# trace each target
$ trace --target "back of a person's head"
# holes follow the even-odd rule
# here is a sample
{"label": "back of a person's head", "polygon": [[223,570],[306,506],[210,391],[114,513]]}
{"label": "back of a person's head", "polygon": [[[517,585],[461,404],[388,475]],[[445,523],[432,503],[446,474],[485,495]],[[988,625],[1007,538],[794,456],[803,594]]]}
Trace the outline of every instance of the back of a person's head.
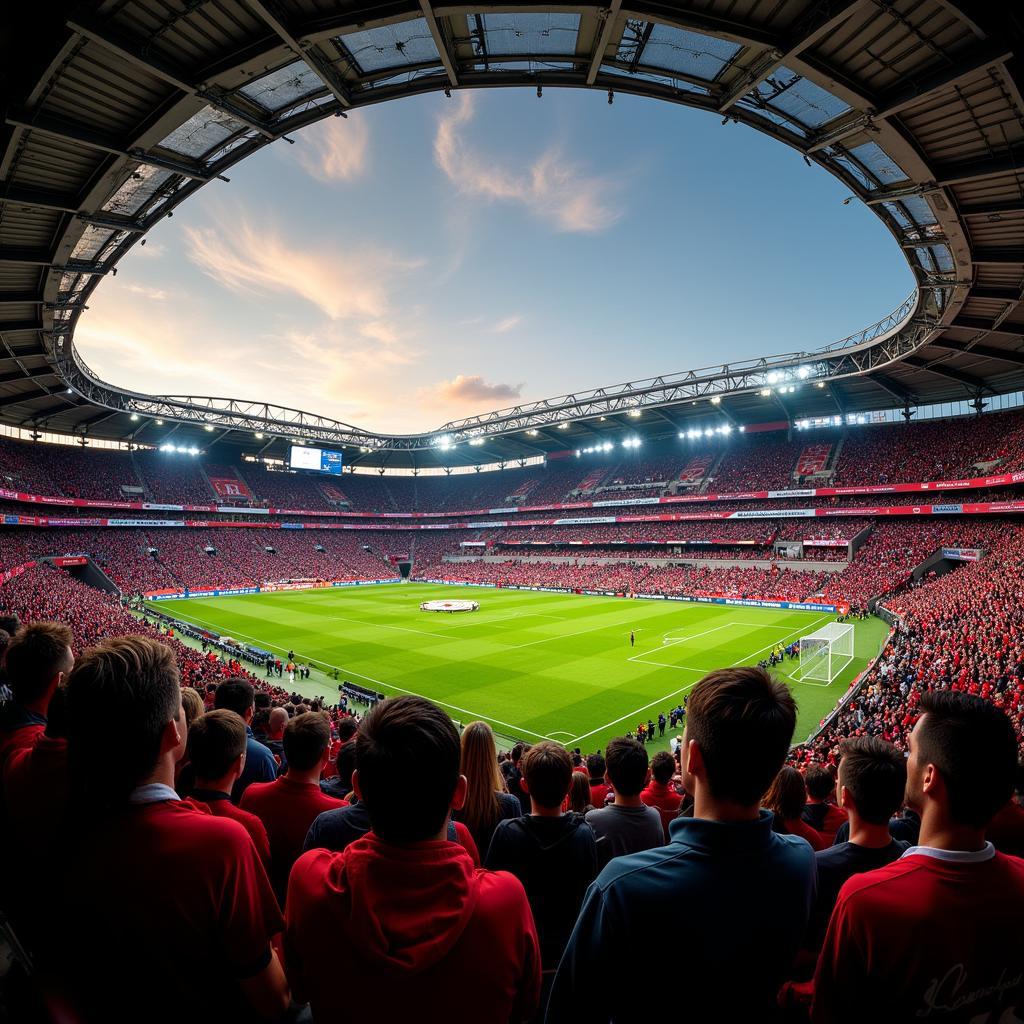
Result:
{"label": "back of a person's head", "polygon": [[224,709],[211,711],[199,717],[190,727],[188,738],[188,754],[196,779],[215,780],[222,778],[246,750],[247,736],[244,722],[237,713]]}
{"label": "back of a person's head", "polygon": [[778,772],[763,799],[763,806],[772,811],[784,820],[793,820],[800,817],[806,802],[806,788],[803,776],[795,767],[785,766]]}
{"label": "back of a person's head", "polygon": [[823,765],[812,763],[807,767],[804,777],[808,794],[812,799],[820,801],[826,800],[829,796],[835,792],[835,780],[833,776]]}
{"label": "back of a person's head", "polygon": [[254,700],[255,694],[252,686],[247,680],[240,678],[229,678],[219,683],[215,691],[214,704],[215,709],[224,709],[233,711],[244,718],[248,712],[254,708]]}
{"label": "back of a person's head", "polygon": [[569,799],[569,810],[583,813],[591,804],[591,791],[589,779],[580,772],[573,772],[570,780]]}
{"label": "back of a person's head", "polygon": [[254,691],[254,707],[258,710],[264,710],[269,712],[272,705],[272,699],[269,693],[262,691]]}
{"label": "back of a person's head", "polygon": [[171,649],[157,640],[138,636],[110,638],[87,650],[77,662],[66,683],[69,754],[74,780],[107,802],[116,803],[124,798],[154,770],[159,757],[164,730],[181,712],[179,672]]}
{"label": "back of a person's head", "polygon": [[934,765],[942,777],[948,804],[948,813],[955,823],[976,828],[984,827],[1012,795],[1017,767],[1017,744],[1012,724],[1004,712],[988,700],[955,691],[929,691],[922,696],[919,706],[922,716],[912,734],[909,776],[908,794],[919,789],[923,772],[928,764]]}
{"label": "back of a person's head", "polygon": [[901,752],[892,745],[877,736],[850,737],[840,744],[839,782],[852,798],[857,816],[871,824],[884,825],[894,816],[904,800],[907,779],[906,760]]}
{"label": "back of a person's head", "polygon": [[569,790],[573,770],[571,758],[565,748],[551,741],[543,741],[531,747],[523,757],[522,770],[531,798],[541,807],[548,809],[560,807]]}
{"label": "back of a person's head", "polygon": [[6,632],[12,637],[17,633],[21,626],[20,617],[16,614],[4,613],[0,615],[0,629]]}
{"label": "back of a person's head", "polygon": [[[422,841],[436,836],[444,826],[459,779],[461,752],[458,732],[448,715],[427,699],[411,695],[386,699],[376,704],[362,721],[356,740],[359,792],[366,805],[373,831],[383,839],[396,842]],[[425,769],[417,775],[414,791],[411,787],[412,770],[418,766]]]}
{"label": "back of a person's head", "polygon": [[290,720],[284,730],[283,739],[284,754],[290,768],[294,768],[299,771],[306,771],[315,768],[322,762],[330,744],[330,725],[326,714],[318,712],[303,712]]}
{"label": "back of a person's head", "polygon": [[504,779],[498,765],[493,732],[487,722],[475,721],[465,726],[460,739],[461,753],[460,770],[467,780],[466,798],[461,811],[462,819],[471,830],[489,827],[500,815],[497,793],[505,788]]}
{"label": "back of a person's head", "polygon": [[603,779],[606,769],[606,765],[605,758],[599,753],[593,753],[587,757],[586,762],[588,771],[590,778]]}
{"label": "back of a person's head", "polygon": [[655,781],[661,784],[666,784],[670,782],[676,770],[676,764],[675,759],[672,754],[666,751],[660,751],[655,754],[650,763],[651,773]]}
{"label": "back of a person's head", "polygon": [[191,687],[182,687],[181,695],[183,708],[185,713],[186,723],[190,728],[197,719],[205,713],[205,705],[202,697],[197,690]]}
{"label": "back of a person's head", "polygon": [[338,739],[346,743],[355,736],[358,730],[358,724],[350,717],[345,717],[337,724]]}
{"label": "back of a person's head", "polygon": [[[709,791],[715,799],[732,801],[744,806],[756,805],[772,783],[786,757],[796,724],[796,705],[788,688],[771,677],[765,670],[753,666],[715,670],[697,683],[689,698],[685,739],[696,742],[700,748]],[[684,749],[683,763],[685,769],[687,755]]]}
{"label": "back of a person's head", "polygon": [[70,651],[73,638],[71,629],[63,623],[51,622],[34,622],[23,627],[10,639],[5,654],[5,668],[8,683],[16,700],[26,704],[44,698],[57,673],[70,671],[72,657]]}
{"label": "back of a person's head", "polygon": [[632,737],[618,737],[608,743],[605,754],[607,778],[617,793],[627,797],[637,796],[645,785],[649,760],[645,747]]}
{"label": "back of a person's head", "polygon": [[338,753],[336,767],[339,781],[344,788],[351,788],[352,773],[357,766],[357,743],[346,743]]}

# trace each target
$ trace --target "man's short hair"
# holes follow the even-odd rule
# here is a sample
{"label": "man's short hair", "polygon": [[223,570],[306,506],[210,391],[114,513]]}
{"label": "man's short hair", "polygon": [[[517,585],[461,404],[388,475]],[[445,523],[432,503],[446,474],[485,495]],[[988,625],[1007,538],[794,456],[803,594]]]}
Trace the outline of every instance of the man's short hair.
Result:
{"label": "man's short hair", "polygon": [[214,700],[215,709],[224,709],[233,711],[244,718],[247,712],[254,707],[255,690],[247,680],[240,678],[231,678],[223,681],[216,688]]}
{"label": "man's short hair", "polygon": [[565,748],[551,741],[543,741],[529,748],[522,761],[522,774],[526,781],[530,796],[540,806],[547,809],[559,807],[568,793],[573,771],[572,760]]}
{"label": "man's short hair", "polygon": [[826,799],[835,792],[835,777],[822,765],[814,763],[807,767],[804,775],[807,792],[811,798],[821,801]]}
{"label": "man's short hair", "polygon": [[606,748],[606,771],[608,779],[617,793],[627,797],[638,795],[644,787],[649,760],[646,748],[636,740],[630,737],[620,737],[610,740]]}
{"label": "man's short hair", "polygon": [[288,765],[300,771],[305,771],[315,768],[322,760],[330,744],[330,726],[326,714],[319,712],[304,712],[291,719],[286,726],[283,735],[283,749]]}
{"label": "man's short hair", "polygon": [[925,718],[915,734],[920,763],[935,765],[942,775],[949,798],[949,813],[955,822],[977,828],[984,827],[1012,796],[1017,766],[1017,743],[1012,724],[1004,712],[990,701],[957,691],[928,691],[922,696],[919,707]]}
{"label": "man's short hair", "polygon": [[34,622],[20,629],[9,642],[5,655],[5,666],[7,679],[15,699],[22,704],[30,703],[45,696],[50,683],[66,663],[73,638],[72,629],[63,623],[51,622]]}
{"label": "man's short hair", "polygon": [[[382,839],[399,842],[423,841],[437,835],[445,824],[459,777],[461,754],[459,735],[449,716],[433,703],[421,697],[409,695],[386,699],[376,704],[363,720],[357,735],[357,756],[360,792],[367,808],[373,830]],[[415,786],[415,798],[410,798],[411,773],[422,767]]]}
{"label": "man's short hair", "polygon": [[79,659],[66,684],[69,757],[73,777],[102,800],[118,804],[153,771],[159,757],[162,737],[167,724],[179,715],[181,701],[179,672],[172,649],[157,640],[138,636],[110,638],[87,650]]}
{"label": "man's short hair", "polygon": [[713,671],[698,682],[689,697],[686,736],[700,746],[711,795],[718,799],[728,799],[745,806],[757,805],[772,783],[786,757],[796,724],[796,705],[788,688],[758,667],[738,667]]}
{"label": "man's short hair", "polygon": [[[870,824],[885,825],[903,803],[907,780],[906,760],[902,753],[890,743],[872,735],[844,739],[840,745],[839,783],[851,794],[858,816]],[[810,790],[810,772],[806,780]]]}
{"label": "man's short hair", "polygon": [[337,727],[338,738],[344,742],[347,742],[355,736],[358,730],[358,725],[352,717],[345,717],[340,720]]}
{"label": "man's short hair", "polygon": [[188,739],[188,748],[190,763],[197,779],[216,780],[222,778],[246,749],[247,737],[244,720],[236,713],[225,709],[211,711],[199,717],[190,728]]}
{"label": "man's short hair", "polygon": [[21,626],[20,617],[16,614],[8,613],[4,613],[0,615],[0,629],[4,630],[12,637],[17,633]]}
{"label": "man's short hair", "polygon": [[606,765],[605,758],[599,753],[593,753],[587,757],[586,762],[588,771],[590,778],[599,779],[603,779],[606,769]]}
{"label": "man's short hair", "polygon": [[651,760],[650,765],[652,776],[659,784],[666,784],[670,782],[677,769],[676,761],[672,754],[666,751],[658,751]]}

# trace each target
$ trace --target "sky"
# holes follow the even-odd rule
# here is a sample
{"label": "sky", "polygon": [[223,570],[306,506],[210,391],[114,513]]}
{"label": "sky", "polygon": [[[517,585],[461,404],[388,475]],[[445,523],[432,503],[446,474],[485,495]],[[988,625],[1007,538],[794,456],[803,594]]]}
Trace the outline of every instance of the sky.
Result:
{"label": "sky", "polygon": [[74,336],[86,363],[111,383],[150,393],[224,396],[270,402],[325,415],[376,432],[425,432],[451,420],[550,396],[751,357],[815,349],[887,315],[915,286],[897,244],[874,215],[833,178],[769,136],[700,111],[619,94],[610,107],[603,92],[547,89],[541,99],[528,90],[464,91],[402,99],[326,120],[264,149],[200,191],[161,222],[94,292]]}

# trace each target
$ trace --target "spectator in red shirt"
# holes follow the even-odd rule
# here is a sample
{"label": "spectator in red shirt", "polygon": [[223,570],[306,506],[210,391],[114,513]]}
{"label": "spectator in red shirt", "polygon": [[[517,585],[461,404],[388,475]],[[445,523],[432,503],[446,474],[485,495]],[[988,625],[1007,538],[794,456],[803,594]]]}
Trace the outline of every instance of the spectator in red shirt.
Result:
{"label": "spectator in red shirt", "polygon": [[1011,795],[1017,763],[1017,743],[1011,723],[1003,711],[982,698],[954,691],[929,691],[920,698],[921,714],[909,738],[907,803],[921,814],[920,844],[907,850],[898,861],[850,879],[841,890],[817,965],[812,1019],[817,1022],[861,1022],[882,1015],[891,1020],[992,1021],[1018,1018],[1024,1003],[1024,861],[997,852],[985,838],[985,828]]}
{"label": "spectator in red shirt", "polygon": [[325,713],[305,712],[290,720],[284,732],[283,742],[288,771],[273,782],[255,783],[247,788],[241,802],[242,809],[259,817],[265,826],[270,843],[273,882],[283,906],[290,869],[303,850],[303,844],[310,827],[319,814],[342,806],[342,802],[323,793],[319,786],[320,775],[329,753],[330,735],[329,721]]}
{"label": "spectator in red shirt", "polygon": [[643,803],[658,810],[661,817],[667,842],[669,824],[678,812],[683,799],[671,783],[677,768],[675,758],[668,751],[660,751],[653,756],[650,765],[651,780],[641,792],[640,797]]}
{"label": "spectator in red shirt", "polygon": [[191,801],[205,805],[215,816],[230,818],[242,824],[251,837],[262,862],[269,872],[271,864],[271,854],[267,831],[260,818],[234,805],[230,799],[231,789],[243,770],[246,753],[246,738],[245,723],[235,712],[222,709],[209,712],[199,717],[190,728],[187,748],[195,776],[195,784],[190,795]]}
{"label": "spectator in red shirt", "polygon": [[74,659],[71,648],[72,630],[66,625],[54,622],[34,622],[20,629],[6,647],[5,668],[13,699],[0,709],[0,772],[13,750],[31,746],[44,731],[48,704],[56,689],[72,668]]}
{"label": "spectator in red shirt", "polygon": [[83,655],[67,683],[68,753],[79,806],[88,808],[81,832],[66,854],[68,927],[60,929],[69,946],[61,967],[76,976],[85,1021],[136,1019],[141,1012],[148,1021],[216,1022],[280,1017],[288,1007],[288,986],[270,941],[283,924],[270,884],[248,833],[239,823],[216,817],[179,798],[172,788],[175,764],[184,753],[187,737],[174,652],[161,642],[140,636],[106,640]]}
{"label": "spectator in red shirt", "polygon": [[762,804],[765,809],[772,811],[774,815],[773,828],[778,833],[798,836],[806,840],[815,851],[824,850],[828,844],[823,836],[806,823],[801,816],[806,800],[806,788],[803,777],[797,769],[786,765],[779,772],[765,796]]}
{"label": "spectator in red shirt", "polygon": [[[292,871],[287,898],[286,959],[297,997],[308,1000],[316,1020],[379,1020],[385,1000],[391,1017],[405,1017],[411,1012],[452,1024],[481,1024],[529,1021],[537,1009],[540,985],[540,954],[531,912],[522,884],[510,874],[475,869],[465,849],[446,840],[449,811],[463,802],[467,781],[460,774],[460,736],[448,716],[424,698],[404,696],[377,703],[364,720],[359,731],[354,789],[369,811],[373,830],[338,853],[312,849],[301,857]],[[358,965],[358,984],[339,985],[338,966]],[[410,765],[423,766],[413,795],[409,790]]]}
{"label": "spectator in red shirt", "polygon": [[832,843],[840,826],[847,821],[847,813],[831,801],[836,795],[836,782],[834,776],[821,764],[811,764],[806,770],[804,777],[807,793],[807,800],[801,815],[804,821],[820,834],[828,844]]}
{"label": "spectator in red shirt", "polygon": [[590,786],[590,804],[597,809],[603,807],[610,788],[605,778],[606,764],[604,757],[598,752],[587,756],[587,764]]}

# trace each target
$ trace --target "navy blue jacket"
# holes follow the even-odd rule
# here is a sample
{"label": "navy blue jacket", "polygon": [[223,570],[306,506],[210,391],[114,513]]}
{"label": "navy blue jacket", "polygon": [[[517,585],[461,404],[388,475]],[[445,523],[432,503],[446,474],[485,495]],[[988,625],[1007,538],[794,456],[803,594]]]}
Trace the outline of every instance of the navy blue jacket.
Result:
{"label": "navy blue jacket", "polygon": [[245,764],[241,775],[234,785],[231,795],[232,803],[238,804],[246,788],[252,783],[273,781],[277,778],[278,766],[270,749],[254,738],[251,728],[247,726],[246,757]]}
{"label": "navy blue jacket", "polygon": [[650,1021],[650,1003],[637,995],[648,991],[651,977],[677,980],[674,969],[685,972],[686,984],[680,995],[680,1013],[687,1020],[771,1020],[775,1013],[775,998],[803,938],[816,888],[814,851],[803,838],[773,833],[771,812],[762,810],[757,821],[730,823],[680,817],[670,823],[670,842],[665,846],[611,860],[590,887],[554,981],[546,1017],[548,1024]]}

